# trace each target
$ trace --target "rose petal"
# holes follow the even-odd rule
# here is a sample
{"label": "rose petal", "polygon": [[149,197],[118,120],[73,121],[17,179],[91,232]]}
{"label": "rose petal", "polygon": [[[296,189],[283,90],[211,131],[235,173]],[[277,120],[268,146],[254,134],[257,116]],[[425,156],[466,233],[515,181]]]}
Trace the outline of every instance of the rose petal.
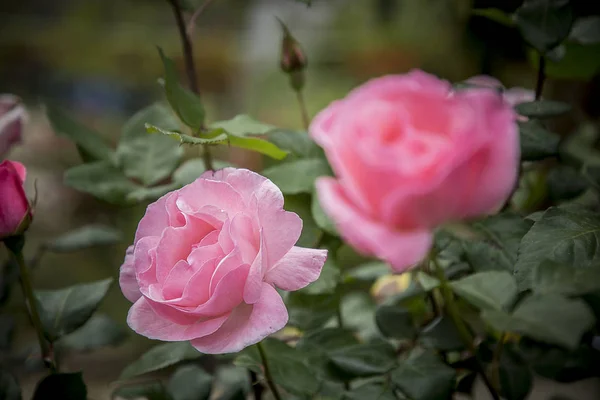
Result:
{"label": "rose petal", "polygon": [[247,304],[253,304],[259,301],[261,292],[262,285],[268,264],[267,263],[267,251],[266,251],[263,231],[261,228],[260,234],[260,248],[254,260],[253,261],[249,271],[248,277],[245,284],[243,298]]}
{"label": "rose petal", "polygon": [[184,289],[196,270],[185,260],[179,260],[171,270],[166,278],[162,287],[161,294],[164,300],[172,300],[181,298]]}
{"label": "rose petal", "polygon": [[169,192],[147,207],[145,214],[139,222],[135,237],[134,244],[136,244],[141,238],[151,236],[161,236],[163,230],[169,226],[169,217],[166,205],[168,199],[172,196],[176,196],[176,192]]}
{"label": "rose petal", "polygon": [[232,215],[245,210],[244,202],[241,196],[232,186],[225,182],[204,179],[200,178],[184,187],[178,191],[177,205],[180,210],[187,214],[192,214],[200,210],[206,206],[212,206],[222,210]]}
{"label": "rose petal", "polygon": [[327,250],[305,248],[294,246],[281,260],[266,273],[265,280],[267,283],[271,283],[283,290],[292,291],[298,290],[317,280],[320,274],[327,257]]}
{"label": "rose petal", "polygon": [[146,237],[143,237],[135,244],[133,262],[137,280],[141,293],[148,296],[148,290],[151,285],[157,282],[156,277],[156,247],[160,239],[159,237],[153,236]]}
{"label": "rose petal", "polygon": [[402,272],[414,266],[425,257],[432,244],[432,234],[427,230],[417,230],[404,232],[392,230],[387,226],[367,218],[364,214],[360,213],[349,201],[338,182],[331,178],[319,178],[316,183],[319,200],[325,212],[331,217],[343,237],[347,241],[359,251],[367,255],[374,255],[389,262],[395,271]]}
{"label": "rose petal", "polygon": [[127,248],[124,262],[120,269],[119,280],[120,287],[125,297],[133,303],[137,301],[141,296],[136,276],[134,265],[134,246],[132,245]]}
{"label": "rose petal", "polygon": [[210,281],[210,291],[211,295],[222,278],[230,272],[242,265],[243,263],[240,252],[237,248],[220,260]]}
{"label": "rose petal", "polygon": [[214,333],[191,341],[192,345],[201,352],[208,354],[231,353],[237,352],[260,341],[269,335],[282,329],[288,321],[288,314],[284,303],[277,291],[269,284],[263,283],[260,300],[253,305],[242,304],[233,311],[226,322]]}
{"label": "rose petal", "polygon": [[238,267],[227,274],[219,281],[209,299],[205,303],[200,305],[193,310],[194,315],[202,317],[211,317],[221,315],[230,311],[242,302],[243,295],[243,290],[248,274],[250,267],[247,263]]}
{"label": "rose petal", "polygon": [[0,163],[0,238],[15,233],[24,218],[28,215],[30,207],[23,187],[23,180],[25,177],[25,169],[22,164],[6,160]]}
{"label": "rose petal", "polygon": [[150,305],[148,301],[145,297],[141,297],[134,304],[129,311],[127,319],[128,326],[137,333],[152,339],[167,341],[181,341],[190,340],[212,334],[220,328],[226,321],[229,315],[224,315],[214,318],[206,320],[201,320],[188,325],[179,325],[170,320],[158,315]]}
{"label": "rose petal", "polygon": [[251,264],[254,260],[258,252],[259,242],[259,235],[254,228],[252,219],[244,213],[237,213],[231,221],[229,228],[230,237],[234,244],[240,251],[241,256],[244,263]]}

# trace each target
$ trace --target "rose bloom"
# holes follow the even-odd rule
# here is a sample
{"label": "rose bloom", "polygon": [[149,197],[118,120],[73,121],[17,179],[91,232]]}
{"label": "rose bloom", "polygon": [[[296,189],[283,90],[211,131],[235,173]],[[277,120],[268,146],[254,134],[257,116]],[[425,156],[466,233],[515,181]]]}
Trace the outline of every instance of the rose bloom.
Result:
{"label": "rose bloom", "polygon": [[5,160],[0,165],[0,239],[20,233],[20,228],[24,228],[24,224],[27,218],[31,218],[30,206],[23,186],[26,176],[26,169],[21,163],[13,161]]}
{"label": "rose bloom", "polygon": [[191,184],[167,194],[149,206],[138,227],[133,245],[129,247],[120,272],[120,285],[125,296],[134,303],[129,312],[127,321],[130,327],[139,334],[164,341],[190,341],[195,348],[204,353],[223,353],[236,352],[259,341],[284,327],[288,320],[287,310],[275,287],[290,291],[302,288],[318,278],[327,255],[327,250],[310,249],[294,246],[302,231],[302,221],[297,214],[283,210],[284,200],[281,191],[269,180],[246,169],[228,168],[214,172],[207,172]]}
{"label": "rose bloom", "polygon": [[0,95],[0,157],[4,156],[16,144],[21,142],[23,127],[28,118],[26,110],[22,105],[19,98],[13,95],[8,94]]}
{"label": "rose bloom", "polygon": [[415,265],[428,253],[433,241],[432,230],[443,223],[495,213],[509,196],[516,183],[519,161],[519,140],[515,113],[510,105],[492,89],[469,89],[453,93],[450,83],[416,70],[404,75],[388,76],[373,80],[350,92],[344,99],[334,102],[316,116],[310,127],[311,136],[323,148],[336,176],[319,178],[316,184],[318,197],[324,210],[333,220],[344,239],[365,255],[374,255],[389,262],[395,271],[401,272]]}

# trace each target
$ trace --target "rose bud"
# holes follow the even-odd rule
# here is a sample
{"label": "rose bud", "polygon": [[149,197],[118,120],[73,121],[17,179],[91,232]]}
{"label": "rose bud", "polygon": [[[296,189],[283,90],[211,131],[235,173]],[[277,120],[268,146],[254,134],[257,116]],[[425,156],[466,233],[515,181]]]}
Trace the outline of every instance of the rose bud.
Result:
{"label": "rose bud", "polygon": [[23,233],[30,224],[32,215],[30,205],[25,193],[23,185],[26,177],[26,169],[21,163],[13,161],[5,160],[0,165],[0,239],[18,235]]}
{"label": "rose bud", "polygon": [[0,96],[0,157],[2,157],[9,152],[14,145],[21,142],[23,127],[28,118],[27,113],[20,100],[16,95],[5,94]]}

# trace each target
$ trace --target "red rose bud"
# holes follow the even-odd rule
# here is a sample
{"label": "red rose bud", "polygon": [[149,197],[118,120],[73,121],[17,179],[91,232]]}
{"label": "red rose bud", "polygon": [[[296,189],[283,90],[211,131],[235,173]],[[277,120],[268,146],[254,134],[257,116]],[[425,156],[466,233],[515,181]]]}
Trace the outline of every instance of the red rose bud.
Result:
{"label": "red rose bud", "polygon": [[4,156],[16,144],[21,142],[23,126],[27,119],[27,113],[20,100],[16,95],[4,94],[0,96],[0,157]]}
{"label": "red rose bud", "polygon": [[0,164],[0,240],[5,238],[22,234],[30,224],[32,217],[30,205],[25,193],[23,185],[26,175],[26,170],[22,163],[6,160]]}
{"label": "red rose bud", "polygon": [[291,34],[289,30],[283,22],[280,19],[279,21],[283,30],[282,48],[281,52],[280,67],[286,73],[292,73],[304,70],[307,64],[307,59],[298,42]]}

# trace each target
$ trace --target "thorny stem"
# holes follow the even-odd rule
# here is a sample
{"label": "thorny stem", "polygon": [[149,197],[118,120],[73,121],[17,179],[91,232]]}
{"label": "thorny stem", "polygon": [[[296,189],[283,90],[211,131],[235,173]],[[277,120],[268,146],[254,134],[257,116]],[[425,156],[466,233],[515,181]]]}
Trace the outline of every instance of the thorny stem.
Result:
{"label": "thorny stem", "polygon": [[257,346],[262,362],[264,369],[264,373],[266,381],[273,395],[276,400],[283,400],[274,382],[272,377],[267,359],[266,353],[260,341],[256,346]]}
{"label": "thorny stem", "polygon": [[44,335],[43,327],[32,287],[30,275],[21,251],[14,251],[10,249],[19,267],[21,285],[26,302],[32,324],[36,332],[38,340],[43,361],[46,366],[52,373],[56,373],[57,369],[53,359],[52,350]]}
{"label": "thorny stem", "polygon": [[196,20],[213,0],[207,0],[199,6],[194,12],[190,18],[187,25],[187,34],[190,39],[190,41],[193,36],[195,27]]}
{"label": "thorny stem", "polygon": [[462,319],[459,311],[454,299],[453,293],[444,272],[437,259],[434,255],[431,259],[434,265],[437,278],[440,282],[440,291],[443,298],[446,311],[456,327],[460,336],[467,348],[475,358],[478,371],[481,375],[485,384],[494,400],[500,400],[500,397],[493,386],[478,359],[475,345],[474,345],[472,336],[467,326]]}
{"label": "thorny stem", "polygon": [[249,371],[251,384],[254,397],[255,400],[262,400],[262,395],[264,388],[264,387],[258,380],[257,374],[253,371]]}
{"label": "thorny stem", "polygon": [[[191,90],[199,96],[200,92],[197,80],[192,48],[190,36],[186,30],[186,27],[182,12],[178,0],[168,0],[172,7],[175,17],[182,44],[185,63],[186,72]],[[203,161],[207,170],[214,170],[209,145],[204,144],[203,147]]]}

